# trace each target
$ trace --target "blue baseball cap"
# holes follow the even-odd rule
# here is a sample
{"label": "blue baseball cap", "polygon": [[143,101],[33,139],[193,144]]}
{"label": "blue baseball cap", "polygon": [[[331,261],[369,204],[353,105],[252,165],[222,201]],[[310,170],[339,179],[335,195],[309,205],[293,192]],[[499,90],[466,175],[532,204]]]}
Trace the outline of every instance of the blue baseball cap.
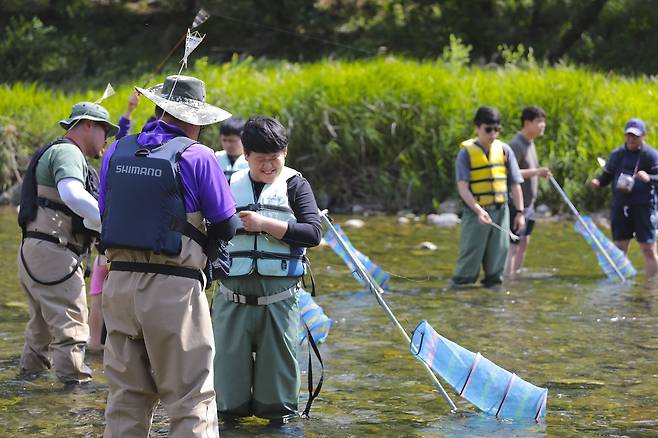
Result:
{"label": "blue baseball cap", "polygon": [[646,125],[641,119],[637,118],[631,118],[626,124],[624,130],[624,134],[632,134],[636,136],[641,136],[646,134]]}

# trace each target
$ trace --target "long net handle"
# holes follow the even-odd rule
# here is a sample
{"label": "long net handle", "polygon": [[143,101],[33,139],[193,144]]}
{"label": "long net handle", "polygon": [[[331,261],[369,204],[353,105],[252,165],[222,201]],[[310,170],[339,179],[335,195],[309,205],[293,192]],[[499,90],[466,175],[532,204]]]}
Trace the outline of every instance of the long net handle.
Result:
{"label": "long net handle", "polygon": [[561,187],[557,182],[552,175],[549,178],[549,179],[554,187],[558,192],[569,207],[578,220],[583,226],[595,243],[597,247],[604,256],[610,265],[612,266],[616,273],[620,278],[623,283],[626,279],[613,261],[609,255],[602,246],[580,214],[576,208],[570,200],[567,195]]}
{"label": "long net handle", "polygon": [[[323,221],[332,232],[358,271],[361,276],[368,284],[370,290],[391,321],[392,321],[407,343],[411,345],[411,339],[382,297],[383,291],[376,281],[374,280],[369,272],[352,252],[349,247],[334,227],[327,215],[326,210],[319,213]],[[452,410],[457,410],[456,406],[447,393],[429,366],[425,362],[421,361],[420,362],[431,377],[436,388],[446,401]]]}

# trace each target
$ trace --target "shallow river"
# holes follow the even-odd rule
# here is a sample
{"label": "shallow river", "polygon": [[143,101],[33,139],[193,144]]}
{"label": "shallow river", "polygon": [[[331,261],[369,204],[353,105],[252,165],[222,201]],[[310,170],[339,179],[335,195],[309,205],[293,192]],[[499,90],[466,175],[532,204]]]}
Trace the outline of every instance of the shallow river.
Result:
{"label": "shallow river", "polygon": [[[589,247],[568,222],[537,224],[523,277],[496,291],[477,288],[456,291],[445,289],[456,258],[458,228],[438,228],[418,223],[399,225],[394,217],[367,218],[364,229],[346,231],[355,245],[395,276],[385,298],[405,329],[411,331],[420,320],[427,319],[440,334],[483,355],[535,385],[549,387],[547,415],[543,422],[499,420],[480,413],[446,386],[459,411],[452,413],[375,300],[356,283],[345,266],[327,246],[311,250],[310,255],[318,290],[317,301],[335,322],[327,342],[320,347],[325,365],[325,384],[308,420],[298,420],[280,429],[267,428],[261,420],[252,419],[222,436],[476,436],[658,436],[658,285],[647,283],[641,274],[630,284],[621,285],[604,279]],[[102,435],[104,406],[107,390],[100,356],[87,356],[95,374],[93,384],[83,389],[67,390],[51,375],[27,383],[16,379],[28,307],[16,279],[15,254],[20,239],[13,208],[0,208],[0,432],[2,436],[96,437]],[[162,409],[158,409],[151,436],[166,436],[167,421]],[[435,252],[415,249],[421,241],[431,241],[439,247]],[[641,272],[642,264],[638,249],[632,245],[631,259]],[[306,401],[305,373],[301,408]]]}

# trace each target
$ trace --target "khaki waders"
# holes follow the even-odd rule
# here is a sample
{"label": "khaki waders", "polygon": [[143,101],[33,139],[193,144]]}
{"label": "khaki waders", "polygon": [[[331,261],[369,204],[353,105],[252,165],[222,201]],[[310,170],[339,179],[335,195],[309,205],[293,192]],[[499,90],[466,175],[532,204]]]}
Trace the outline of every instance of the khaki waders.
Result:
{"label": "khaki waders", "polygon": [[[162,401],[170,418],[169,437],[219,437],[217,410],[213,385],[213,368],[214,346],[210,313],[202,282],[192,278],[170,275],[112,270],[111,265],[103,293],[103,312],[107,329],[104,359],[104,365],[109,387],[104,438],[148,437],[153,411],[158,400]],[[203,269],[206,259],[199,246],[183,235],[181,254],[177,257],[169,257],[146,251],[107,249],[110,261],[162,264],[199,270]],[[199,229],[203,229],[201,214],[188,214],[187,220]]]}
{"label": "khaki waders", "polygon": [[[84,362],[85,349],[89,333],[87,321],[88,313],[83,275],[82,270],[78,265],[79,256],[63,244],[67,243],[81,252],[85,243],[84,236],[72,235],[72,218],[63,212],[39,206],[36,218],[26,225],[26,231],[44,233],[61,239],[62,244],[28,237],[24,240],[18,254],[18,267],[19,279],[28,299],[29,317],[25,332],[25,342],[20,362],[21,373],[39,373],[54,366],[57,377],[65,383],[83,383],[91,380],[91,370]],[[37,189],[38,196],[63,204],[56,188],[39,185]],[[36,279],[42,282],[51,282],[64,278],[75,270],[74,274],[61,283],[50,285],[40,284]]]}

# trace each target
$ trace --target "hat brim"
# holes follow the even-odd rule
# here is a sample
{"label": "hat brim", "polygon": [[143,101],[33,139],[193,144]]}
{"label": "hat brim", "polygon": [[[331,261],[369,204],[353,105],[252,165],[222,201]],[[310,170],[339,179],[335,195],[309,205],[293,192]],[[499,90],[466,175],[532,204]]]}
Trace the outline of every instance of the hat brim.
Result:
{"label": "hat brim", "polygon": [[640,136],[644,135],[644,134],[639,128],[631,127],[630,127],[625,130],[625,134],[631,134],[639,137]]}
{"label": "hat brim", "polygon": [[230,118],[232,114],[220,108],[204,102],[194,100],[180,101],[171,100],[161,94],[163,83],[147,89],[136,87],[134,88],[149,100],[169,114],[178,119],[190,124],[197,126],[203,126],[217,123]]}
{"label": "hat brim", "polygon": [[113,137],[118,133],[119,127],[104,119],[87,115],[82,116],[74,117],[68,119],[59,120],[59,124],[63,129],[68,130],[79,120],[89,120],[101,123],[103,123],[108,126],[108,136]]}

